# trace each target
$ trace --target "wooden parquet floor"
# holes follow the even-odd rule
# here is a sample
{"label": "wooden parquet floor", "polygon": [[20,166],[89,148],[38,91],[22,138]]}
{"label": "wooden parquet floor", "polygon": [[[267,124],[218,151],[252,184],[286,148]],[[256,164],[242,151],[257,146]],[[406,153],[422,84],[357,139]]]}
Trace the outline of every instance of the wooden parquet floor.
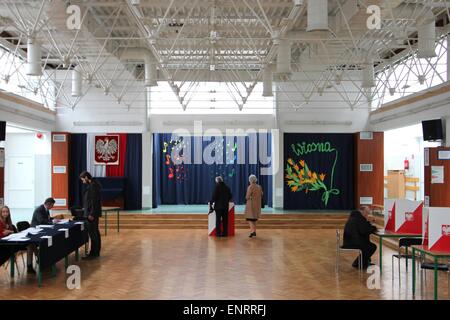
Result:
{"label": "wooden parquet floor", "polygon": [[[361,280],[357,270],[350,266],[353,259],[352,254],[344,254],[341,258],[341,269],[338,276],[335,272],[335,230],[292,229],[258,230],[256,238],[249,239],[247,230],[237,230],[237,236],[230,238],[211,238],[206,235],[206,230],[154,230],[124,230],[119,233],[111,232],[103,239],[102,257],[98,260],[75,262],[72,255],[69,262],[81,266],[81,289],[67,290],[63,261],[58,264],[56,277],[52,277],[50,270],[44,273],[43,286],[38,289],[36,278],[23,273],[12,281],[4,267],[0,271],[0,299],[231,299],[349,299],[353,300],[372,299],[411,299],[411,289],[410,272],[407,282],[403,264],[402,287],[391,280],[391,249],[384,248],[384,271],[380,290],[369,290],[366,285],[367,274]],[[447,299],[447,273],[439,273],[440,299]],[[429,271],[427,294],[425,298],[432,299],[433,274]],[[418,286],[417,299],[422,299]],[[375,254],[372,261],[377,262],[379,257]],[[19,268],[23,263],[18,258]]]}

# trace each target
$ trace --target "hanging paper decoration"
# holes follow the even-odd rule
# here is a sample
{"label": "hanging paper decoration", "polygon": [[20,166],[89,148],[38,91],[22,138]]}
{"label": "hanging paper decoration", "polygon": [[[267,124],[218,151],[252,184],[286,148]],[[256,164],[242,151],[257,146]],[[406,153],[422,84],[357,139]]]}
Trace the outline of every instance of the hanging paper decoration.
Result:
{"label": "hanging paper decoration", "polygon": [[95,145],[94,161],[96,165],[119,165],[119,135],[95,135],[95,142],[94,147]]}

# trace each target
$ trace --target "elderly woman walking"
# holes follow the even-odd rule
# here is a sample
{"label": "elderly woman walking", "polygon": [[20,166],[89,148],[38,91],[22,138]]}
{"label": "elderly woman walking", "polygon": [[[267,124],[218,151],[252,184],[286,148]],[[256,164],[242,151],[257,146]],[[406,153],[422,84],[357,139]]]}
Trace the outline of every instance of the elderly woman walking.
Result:
{"label": "elderly woman walking", "polygon": [[256,221],[260,218],[261,212],[261,208],[262,198],[263,194],[261,186],[257,184],[257,177],[254,175],[249,175],[249,182],[250,184],[247,190],[246,196],[245,217],[249,224],[251,232],[249,236],[251,238],[256,236]]}

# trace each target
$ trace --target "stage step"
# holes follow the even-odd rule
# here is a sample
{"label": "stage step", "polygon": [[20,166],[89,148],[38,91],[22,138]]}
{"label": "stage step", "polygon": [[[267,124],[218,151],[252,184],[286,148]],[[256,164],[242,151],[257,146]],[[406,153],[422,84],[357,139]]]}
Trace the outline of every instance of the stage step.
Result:
{"label": "stage step", "polygon": [[[147,214],[120,214],[120,228],[129,230],[136,229],[208,229],[208,216],[205,214]],[[349,215],[340,214],[263,214],[262,218],[258,222],[258,228],[265,229],[330,229],[343,228]],[[242,213],[235,216],[235,227],[238,229],[248,229],[248,224]],[[108,216],[108,230],[112,230],[117,228],[117,220],[116,215],[110,213]],[[100,221],[100,228],[104,230],[104,217]]]}

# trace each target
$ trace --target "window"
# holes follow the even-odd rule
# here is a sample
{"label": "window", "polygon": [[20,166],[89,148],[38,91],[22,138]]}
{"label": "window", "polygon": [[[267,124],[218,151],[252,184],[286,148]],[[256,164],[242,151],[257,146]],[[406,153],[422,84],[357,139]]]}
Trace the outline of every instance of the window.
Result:
{"label": "window", "polygon": [[[257,83],[244,103],[243,97],[247,96],[247,89],[252,83],[242,83],[208,82],[187,82],[181,87],[179,96],[184,98],[180,101],[167,82],[158,82],[158,86],[151,89],[150,113],[157,114],[272,114],[274,111],[274,101],[273,97],[262,97],[263,86],[262,83]],[[178,88],[181,83],[174,82]],[[242,111],[239,111],[239,105],[242,105]],[[183,111],[182,103],[187,108]]]}

